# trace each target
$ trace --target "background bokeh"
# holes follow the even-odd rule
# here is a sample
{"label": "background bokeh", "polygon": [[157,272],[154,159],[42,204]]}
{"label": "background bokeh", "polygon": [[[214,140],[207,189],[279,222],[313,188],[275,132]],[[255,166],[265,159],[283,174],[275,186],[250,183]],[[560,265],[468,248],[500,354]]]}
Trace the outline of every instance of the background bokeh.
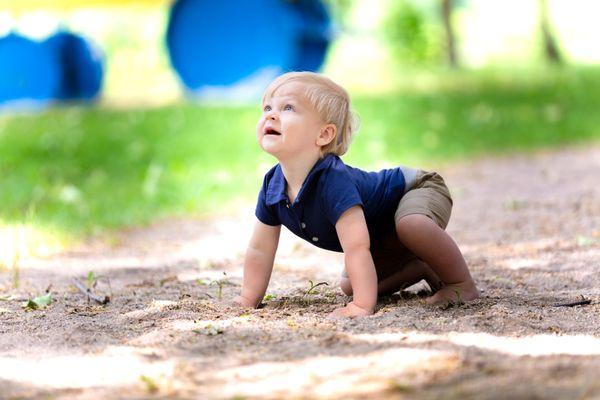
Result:
{"label": "background bokeh", "polygon": [[[93,41],[105,56],[105,73],[101,95],[94,104],[67,103],[36,109],[3,108],[0,113],[0,243],[5,253],[18,242],[22,252],[44,254],[90,235],[109,235],[115,229],[146,224],[163,217],[180,216],[200,217],[228,212],[253,202],[264,172],[277,161],[260,152],[254,137],[254,126],[259,114],[259,95],[217,100],[188,98],[170,64],[164,38],[171,1],[5,0],[0,15],[0,36],[15,30],[26,37],[44,39],[62,26]],[[335,34],[322,71],[349,89],[363,125],[344,161],[365,168],[379,168],[399,164],[433,167],[443,163],[510,152],[595,142],[600,138],[600,67],[600,47],[597,41],[600,29],[594,20],[600,5],[592,0],[537,0],[496,2],[480,0],[328,0],[328,5],[335,25]]]}

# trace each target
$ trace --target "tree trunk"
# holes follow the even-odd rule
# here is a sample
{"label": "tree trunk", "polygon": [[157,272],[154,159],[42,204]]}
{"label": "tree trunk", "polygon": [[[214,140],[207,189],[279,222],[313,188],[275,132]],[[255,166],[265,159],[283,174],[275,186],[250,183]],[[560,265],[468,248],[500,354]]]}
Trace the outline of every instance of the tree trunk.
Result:
{"label": "tree trunk", "polygon": [[550,28],[550,25],[548,17],[548,9],[546,0],[539,0],[539,9],[540,26],[541,30],[544,49],[544,53],[547,61],[553,64],[562,64],[563,59],[557,44],[555,37]]}
{"label": "tree trunk", "polygon": [[441,0],[442,16],[446,39],[446,50],[447,60],[449,64],[452,68],[456,68],[458,65],[456,50],[456,44],[455,35],[452,23],[452,9],[453,7],[452,0]]}

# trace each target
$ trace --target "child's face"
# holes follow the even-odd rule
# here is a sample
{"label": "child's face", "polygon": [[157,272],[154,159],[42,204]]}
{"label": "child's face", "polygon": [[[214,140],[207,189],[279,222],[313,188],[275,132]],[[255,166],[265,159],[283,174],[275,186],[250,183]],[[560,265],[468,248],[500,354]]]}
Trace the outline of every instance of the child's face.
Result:
{"label": "child's face", "polygon": [[257,124],[257,139],[262,149],[280,160],[287,159],[315,152],[316,155],[320,150],[320,146],[316,142],[321,130],[325,124],[322,121],[320,116],[304,95],[304,85],[299,82],[289,82],[278,88],[271,98],[264,99],[263,112]]}

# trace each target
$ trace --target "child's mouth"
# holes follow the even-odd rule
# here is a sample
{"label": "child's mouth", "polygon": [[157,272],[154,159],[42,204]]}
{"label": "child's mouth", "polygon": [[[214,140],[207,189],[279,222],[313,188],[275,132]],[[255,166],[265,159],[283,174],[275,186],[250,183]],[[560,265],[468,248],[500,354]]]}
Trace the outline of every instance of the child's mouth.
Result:
{"label": "child's mouth", "polygon": [[265,135],[281,135],[281,133],[271,128],[267,128],[265,132]]}

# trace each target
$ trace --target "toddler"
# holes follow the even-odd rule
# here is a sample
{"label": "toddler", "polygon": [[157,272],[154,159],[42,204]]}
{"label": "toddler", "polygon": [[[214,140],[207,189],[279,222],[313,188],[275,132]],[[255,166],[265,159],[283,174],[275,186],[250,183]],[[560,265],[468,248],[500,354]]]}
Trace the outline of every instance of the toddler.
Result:
{"label": "toddler", "polygon": [[280,76],[270,84],[263,95],[262,114],[257,124],[256,135],[260,147],[279,161],[265,176],[259,195],[255,213],[257,218],[245,258],[242,291],[235,301],[243,306],[257,307],[265,294],[271,274],[282,225],[303,239],[319,247],[344,253],[345,266],[340,283],[342,291],[353,298],[345,307],[335,309],[330,315],[334,317],[364,316],[374,313],[378,295],[390,294],[424,279],[435,293],[426,300],[430,303],[465,301],[477,298],[479,294],[460,250],[445,230],[451,213],[452,200],[443,179],[437,173],[404,167],[368,172],[346,165],[339,157],[346,152],[357,125],[346,90],[327,78],[312,72],[291,72]]}

